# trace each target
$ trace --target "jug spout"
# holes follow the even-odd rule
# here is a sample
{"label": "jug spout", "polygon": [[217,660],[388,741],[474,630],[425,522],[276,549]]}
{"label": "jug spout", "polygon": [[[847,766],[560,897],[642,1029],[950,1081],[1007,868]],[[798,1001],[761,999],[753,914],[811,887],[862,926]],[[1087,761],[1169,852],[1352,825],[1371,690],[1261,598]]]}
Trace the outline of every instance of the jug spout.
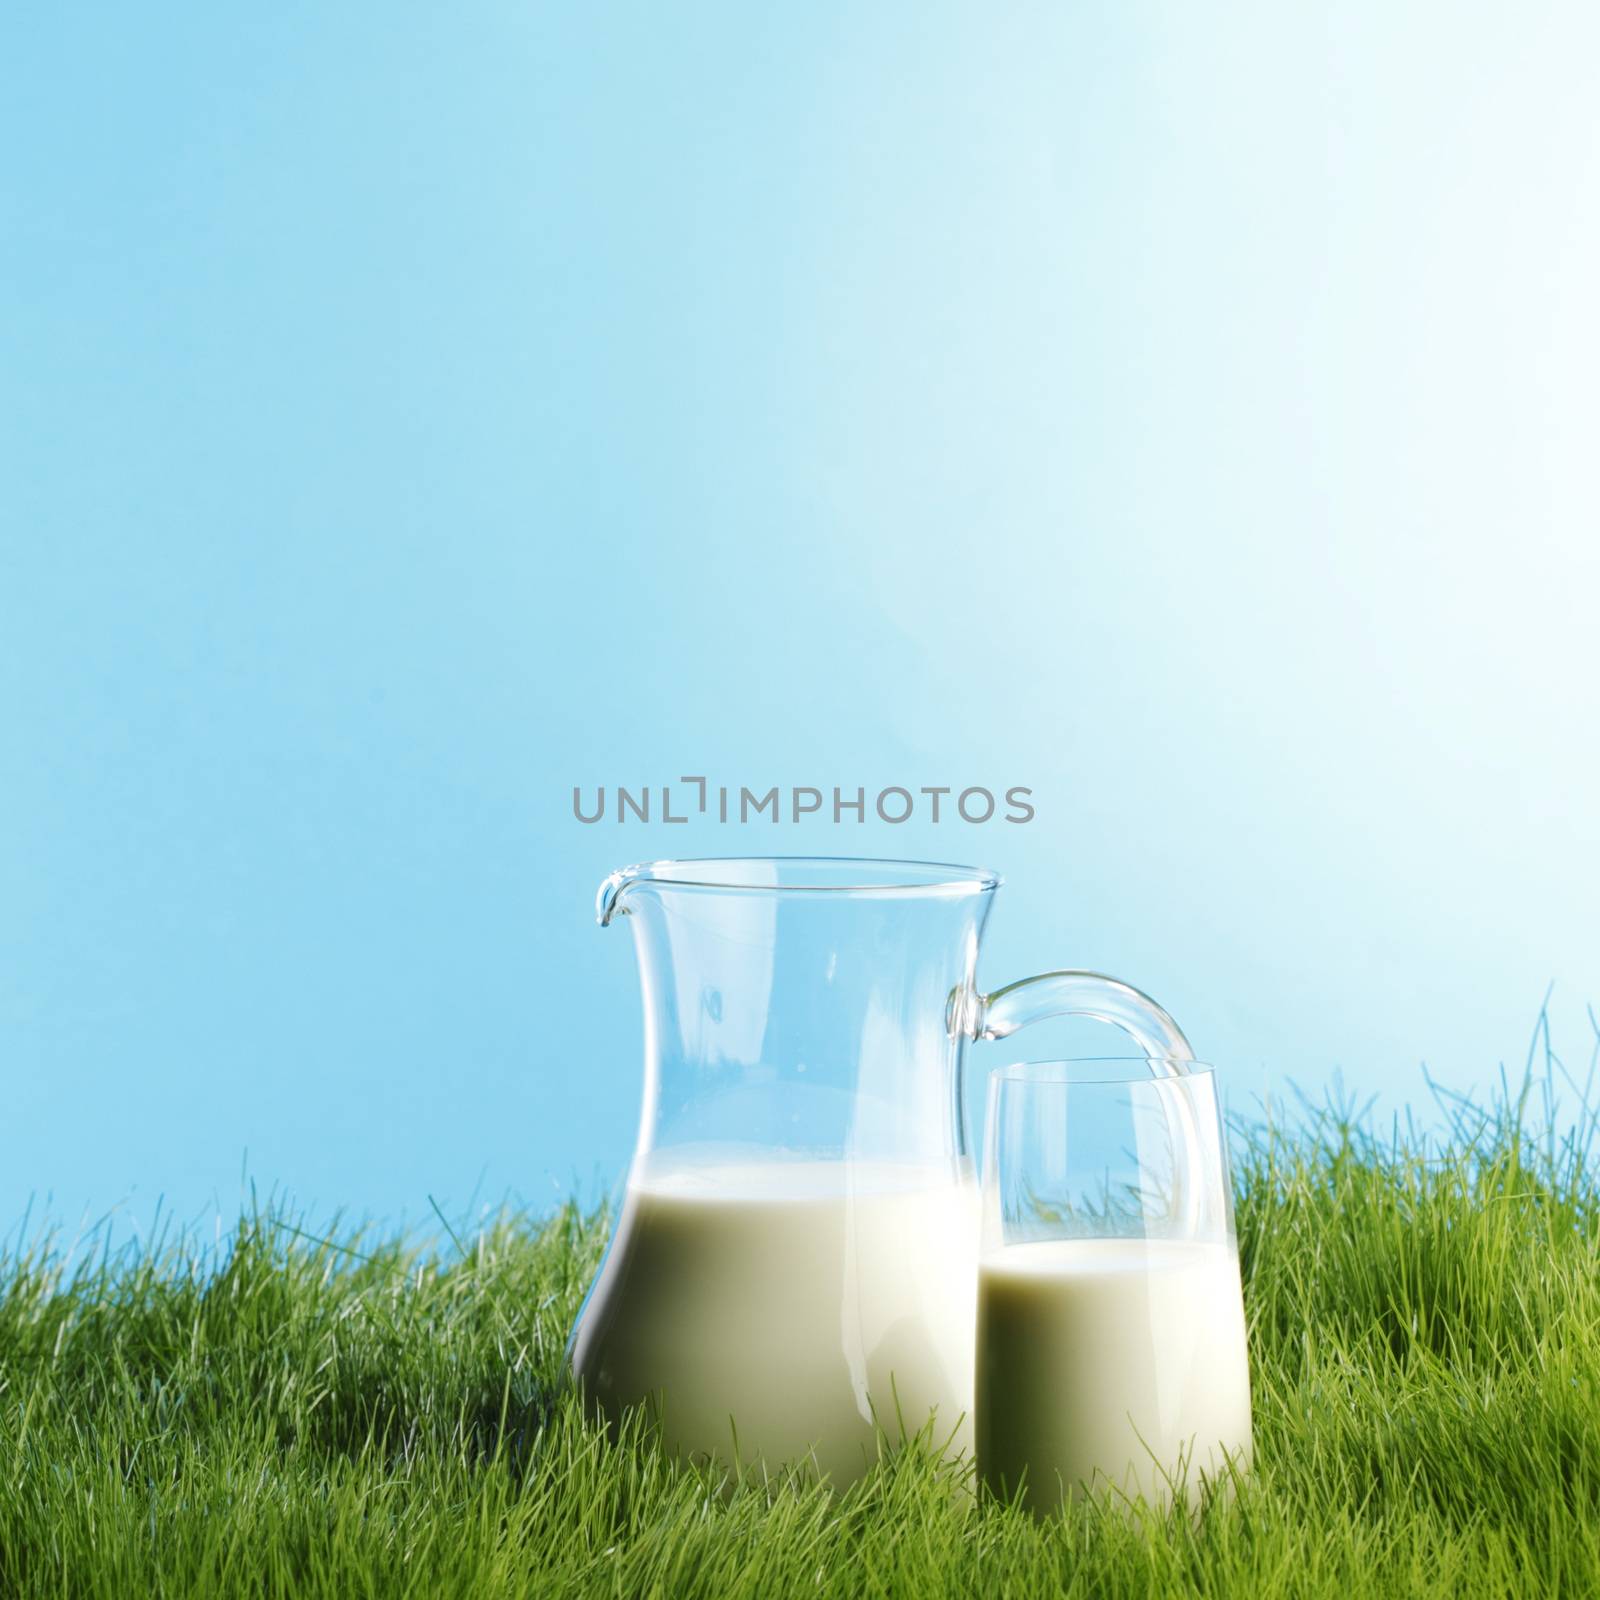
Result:
{"label": "jug spout", "polygon": [[648,873],[648,867],[642,864],[636,864],[612,872],[600,884],[596,897],[596,920],[602,928],[608,926],[615,916],[626,914],[626,909],[621,903],[626,891],[630,885]]}

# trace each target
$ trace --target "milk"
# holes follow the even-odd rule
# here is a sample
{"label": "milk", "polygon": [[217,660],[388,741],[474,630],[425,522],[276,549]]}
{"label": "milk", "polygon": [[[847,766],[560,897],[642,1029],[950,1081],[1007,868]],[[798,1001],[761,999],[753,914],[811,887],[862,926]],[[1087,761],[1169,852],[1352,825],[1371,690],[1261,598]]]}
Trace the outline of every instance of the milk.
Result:
{"label": "milk", "polygon": [[1250,1459],[1251,1429],[1245,1329],[1236,1254],[1224,1244],[1128,1240],[1026,1242],[987,1253],[979,1267],[976,1388],[977,1463],[982,1482],[1003,1493],[1025,1480],[1027,1500],[1036,1510],[1051,1510],[1086,1484],[1097,1494],[1109,1490],[1165,1505],[1172,1495],[1164,1474],[1176,1474],[1183,1459],[1191,1491],[1202,1472],[1217,1472],[1228,1450],[1243,1467]]}
{"label": "milk", "polygon": [[893,1442],[935,1417],[935,1439],[970,1452],[978,1202],[973,1184],[951,1172],[885,1164],[777,1161],[746,1165],[654,1165],[634,1180],[626,1194],[617,1232],[574,1340],[571,1365],[593,1404],[614,1420],[625,1406],[650,1400],[668,1450],[686,1457],[775,1468],[804,1460],[841,1485],[860,1475],[877,1456],[876,1422]]}

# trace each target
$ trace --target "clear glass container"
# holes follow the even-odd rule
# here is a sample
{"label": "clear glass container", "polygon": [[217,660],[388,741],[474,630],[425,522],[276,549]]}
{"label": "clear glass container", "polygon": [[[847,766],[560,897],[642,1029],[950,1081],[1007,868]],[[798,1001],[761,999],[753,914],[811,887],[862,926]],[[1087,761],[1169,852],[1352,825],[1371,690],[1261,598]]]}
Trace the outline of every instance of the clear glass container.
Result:
{"label": "clear glass container", "polygon": [[980,1481],[996,1495],[1020,1495],[1039,1513],[1088,1493],[1161,1505],[1250,1464],[1251,1422],[1245,1326],[1225,1143],[1212,1073],[1195,1063],[1139,1059],[1036,1063],[1003,1068],[990,1078],[984,1173],[976,1355],[976,1445]]}

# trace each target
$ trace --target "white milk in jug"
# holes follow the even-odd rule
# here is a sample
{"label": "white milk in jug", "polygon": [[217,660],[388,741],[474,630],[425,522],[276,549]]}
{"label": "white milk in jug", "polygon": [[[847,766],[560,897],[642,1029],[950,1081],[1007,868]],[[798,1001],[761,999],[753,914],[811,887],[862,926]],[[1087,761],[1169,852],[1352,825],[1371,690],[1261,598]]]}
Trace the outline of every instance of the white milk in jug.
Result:
{"label": "white milk in jug", "polygon": [[766,1467],[806,1462],[840,1485],[859,1475],[878,1455],[877,1425],[893,1444],[933,1420],[933,1438],[952,1451],[971,1451],[978,1199],[970,1178],[947,1169],[842,1161],[766,1161],[744,1165],[670,1163],[659,1157],[628,1187],[616,1235],[574,1342],[571,1364],[592,1403],[613,1419],[628,1405],[650,1401],[669,1451],[688,1457]]}

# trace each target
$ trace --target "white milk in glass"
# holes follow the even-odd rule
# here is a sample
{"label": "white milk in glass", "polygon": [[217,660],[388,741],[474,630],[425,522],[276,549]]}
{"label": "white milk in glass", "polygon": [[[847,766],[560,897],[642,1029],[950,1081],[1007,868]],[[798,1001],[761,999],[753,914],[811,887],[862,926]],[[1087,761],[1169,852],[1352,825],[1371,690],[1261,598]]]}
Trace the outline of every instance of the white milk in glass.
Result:
{"label": "white milk in glass", "polygon": [[933,1419],[935,1441],[970,1452],[978,1201],[974,1184],[945,1170],[845,1161],[771,1161],[739,1166],[664,1164],[659,1156],[628,1188],[616,1235],[573,1346],[572,1366],[591,1400],[610,1418],[642,1400],[653,1403],[667,1449],[682,1456],[771,1468],[807,1461],[839,1485],[861,1474],[877,1455],[876,1423],[893,1443]]}
{"label": "white milk in glass", "polygon": [[1002,1494],[1025,1482],[1027,1503],[1044,1512],[1090,1488],[1166,1504],[1181,1463],[1191,1492],[1202,1474],[1217,1474],[1228,1458],[1248,1467],[1251,1444],[1246,1338],[1236,1253],[1223,1243],[1090,1239],[1015,1244],[984,1255],[979,1268],[976,1400],[977,1460],[982,1481]]}

